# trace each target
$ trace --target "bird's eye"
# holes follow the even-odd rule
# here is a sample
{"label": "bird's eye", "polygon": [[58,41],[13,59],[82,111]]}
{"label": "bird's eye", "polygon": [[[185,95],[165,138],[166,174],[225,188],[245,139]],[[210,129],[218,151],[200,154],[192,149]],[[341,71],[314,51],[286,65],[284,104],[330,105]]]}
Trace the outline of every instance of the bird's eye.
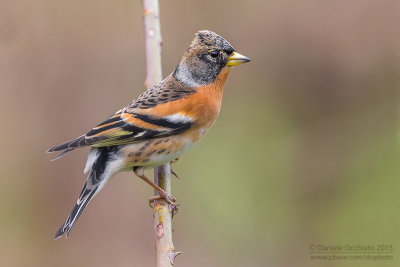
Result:
{"label": "bird's eye", "polygon": [[209,53],[211,57],[215,58],[218,57],[219,54],[218,51],[212,50],[214,51],[212,51]]}

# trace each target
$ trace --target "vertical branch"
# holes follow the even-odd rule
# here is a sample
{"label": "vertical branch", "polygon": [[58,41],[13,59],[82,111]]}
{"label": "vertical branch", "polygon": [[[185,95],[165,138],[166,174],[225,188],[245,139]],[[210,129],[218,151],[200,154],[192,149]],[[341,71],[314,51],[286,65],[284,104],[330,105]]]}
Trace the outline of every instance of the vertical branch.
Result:
{"label": "vertical branch", "polygon": [[[183,252],[175,252],[175,248],[173,244],[172,237],[172,223],[173,211],[169,205],[162,199],[155,202],[153,210],[153,219],[154,227],[156,234],[156,245],[157,263],[157,267],[169,267],[173,265],[175,257]],[[158,185],[168,193],[171,194],[171,172],[170,163],[165,164],[165,165],[155,168],[154,173],[155,181],[159,180],[158,181]]]}
{"label": "vertical branch", "polygon": [[[161,56],[162,40],[161,35],[159,13],[159,5],[158,0],[142,0],[143,8],[143,17],[145,34],[146,52],[146,72],[147,72],[145,84],[146,88],[159,83],[162,79]],[[162,199],[154,202],[153,215],[153,220],[156,238],[156,245],[157,267],[163,267],[172,266],[174,262],[174,259],[180,252],[174,252],[175,249],[172,240],[172,211],[167,203]],[[171,194],[171,172],[170,163],[154,168],[154,181],[165,191],[169,194]],[[154,195],[158,195],[156,191]]]}
{"label": "vertical branch", "polygon": [[145,36],[146,56],[146,72],[147,74],[145,84],[146,88],[159,83],[162,79],[161,57],[162,41],[161,35],[160,24],[159,7],[158,0],[142,0],[143,10],[143,16]]}

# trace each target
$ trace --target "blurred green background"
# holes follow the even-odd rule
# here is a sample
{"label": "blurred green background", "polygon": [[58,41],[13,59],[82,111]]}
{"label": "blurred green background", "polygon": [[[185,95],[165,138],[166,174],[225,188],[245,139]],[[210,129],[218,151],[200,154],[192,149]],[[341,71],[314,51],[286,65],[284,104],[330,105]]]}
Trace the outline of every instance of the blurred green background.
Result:
{"label": "blurred green background", "polygon": [[[163,75],[172,72],[197,30],[210,29],[222,35],[241,53],[251,58],[253,62],[234,68],[227,82],[221,114],[217,122],[203,141],[179,160],[173,167],[183,179],[173,181],[173,194],[182,205],[174,221],[174,244],[185,253],[177,258],[177,266],[400,266],[400,183],[399,118],[400,2],[396,0],[271,1],[174,1],[160,0],[163,41]],[[144,42],[140,1],[24,0],[0,0],[0,102],[1,130],[0,181],[0,266],[155,266],[152,210],[146,204],[153,190],[131,173],[118,174],[89,206],[67,240],[54,241],[52,237],[68,215],[85,179],[83,172],[88,149],[82,149],[54,162],[49,161],[54,156],[43,153],[47,148],[80,135],[125,105],[142,92],[145,75]],[[339,245],[353,244],[370,245],[393,244],[393,260],[314,261],[310,259],[310,244]]]}

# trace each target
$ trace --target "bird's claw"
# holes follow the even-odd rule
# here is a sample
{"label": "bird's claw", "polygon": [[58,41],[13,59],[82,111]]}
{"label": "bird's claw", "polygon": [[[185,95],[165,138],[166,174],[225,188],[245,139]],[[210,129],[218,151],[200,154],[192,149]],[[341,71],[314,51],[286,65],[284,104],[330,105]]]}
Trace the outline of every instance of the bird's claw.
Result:
{"label": "bird's claw", "polygon": [[170,211],[172,215],[175,215],[177,213],[179,204],[177,202],[176,204],[176,199],[167,193],[165,192],[158,195],[154,196],[149,199],[149,206],[152,208],[154,208],[154,202],[159,200],[161,199],[165,200],[168,204],[169,211]]}

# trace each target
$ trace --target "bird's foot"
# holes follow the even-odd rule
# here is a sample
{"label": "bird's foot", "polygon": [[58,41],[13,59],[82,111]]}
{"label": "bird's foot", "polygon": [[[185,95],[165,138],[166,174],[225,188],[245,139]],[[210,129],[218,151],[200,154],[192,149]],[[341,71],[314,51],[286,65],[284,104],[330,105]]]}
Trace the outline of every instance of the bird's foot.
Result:
{"label": "bird's foot", "polygon": [[177,213],[179,204],[177,202],[176,204],[176,199],[164,191],[159,195],[154,196],[149,199],[149,204],[151,208],[154,208],[155,204],[154,203],[155,201],[159,201],[161,199],[166,200],[164,201],[168,203],[169,212],[170,211],[172,215],[175,215]]}

